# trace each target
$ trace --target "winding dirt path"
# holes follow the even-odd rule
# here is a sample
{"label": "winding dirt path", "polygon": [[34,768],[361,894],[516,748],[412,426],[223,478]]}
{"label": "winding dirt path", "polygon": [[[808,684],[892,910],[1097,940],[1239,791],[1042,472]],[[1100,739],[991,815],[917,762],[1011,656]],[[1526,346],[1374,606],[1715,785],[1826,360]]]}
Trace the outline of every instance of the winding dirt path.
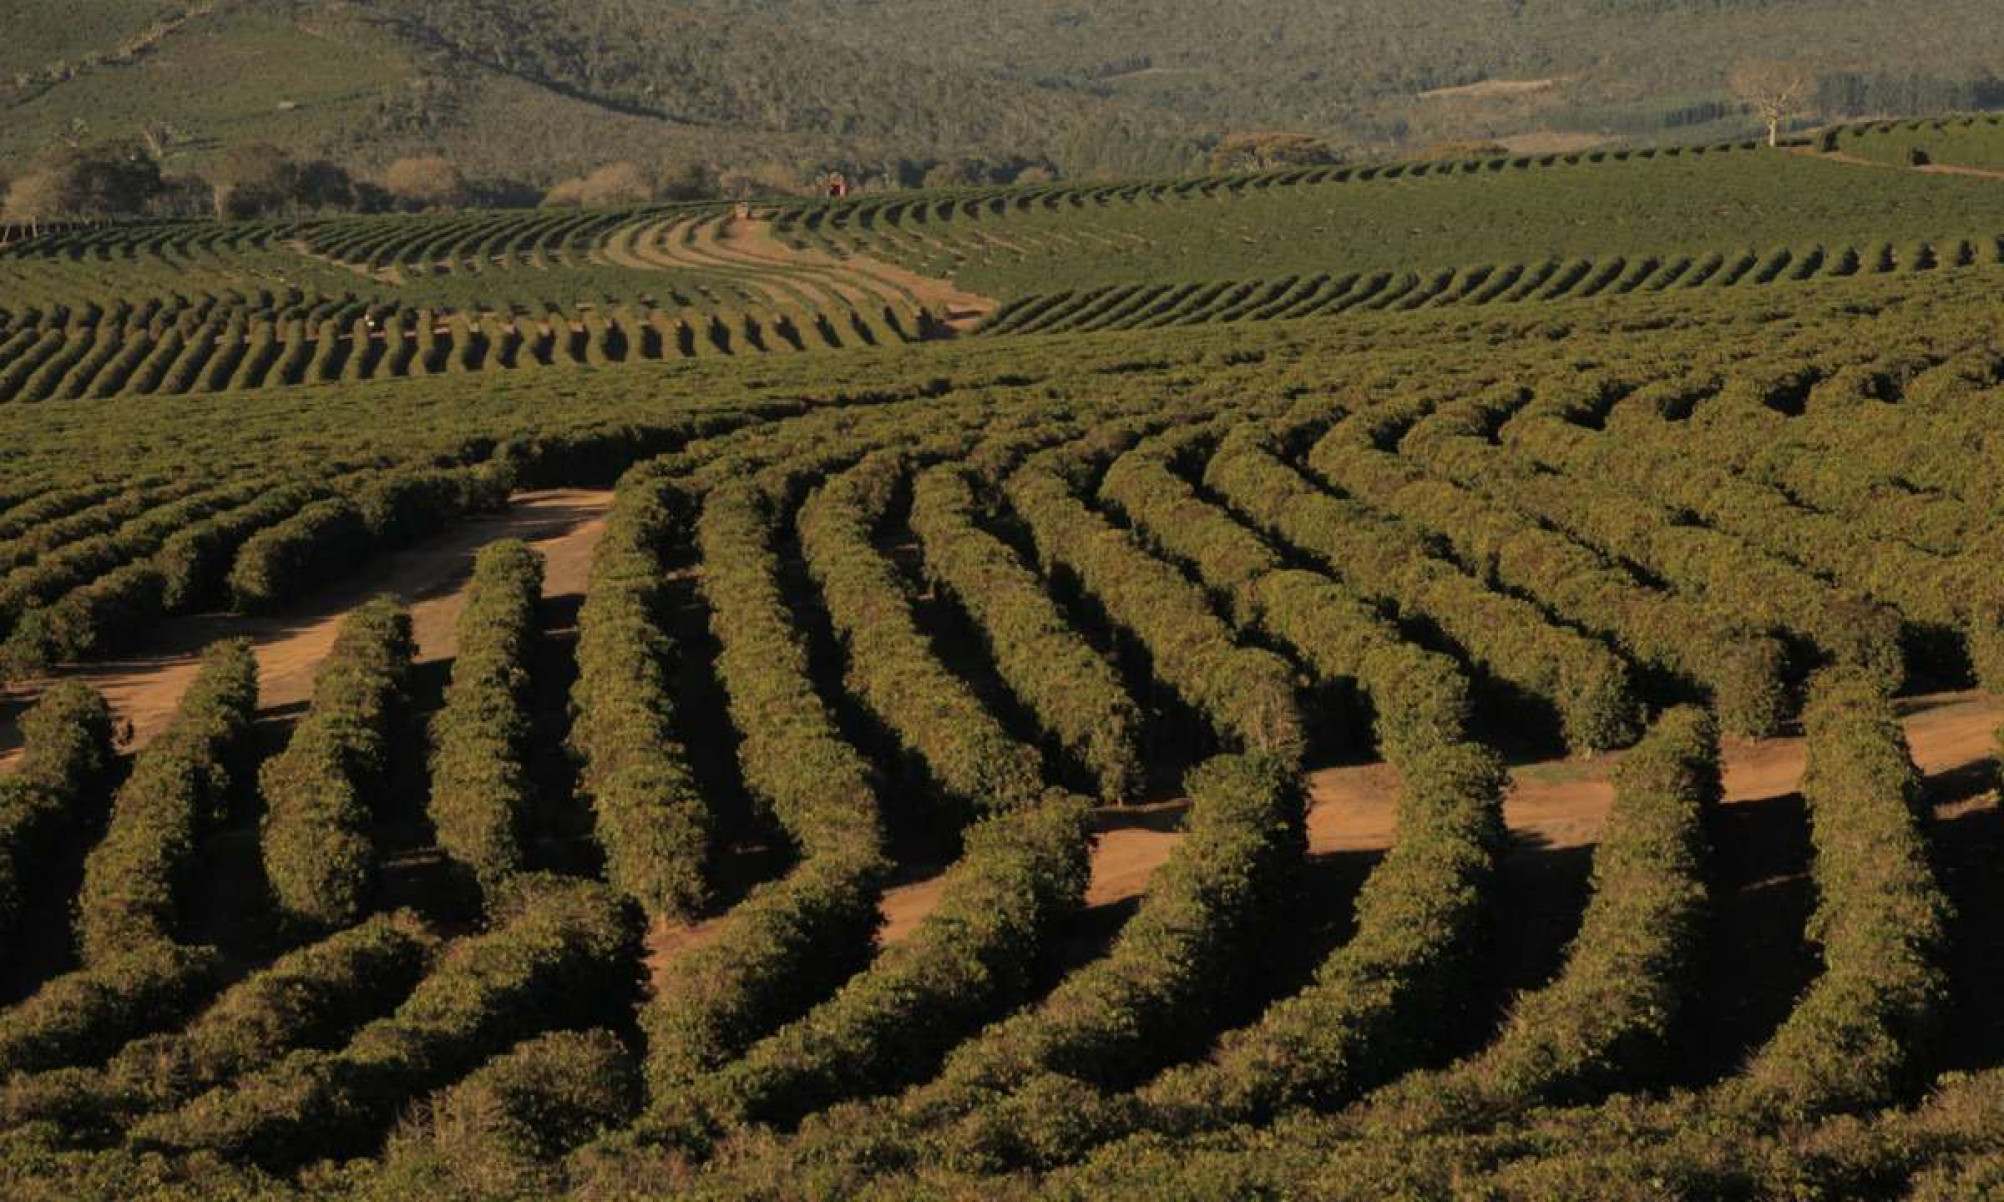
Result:
{"label": "winding dirt path", "polygon": [[[456,627],[474,557],[488,542],[511,537],[526,540],[546,557],[546,597],[583,594],[590,557],[612,503],[611,491],[553,490],[517,494],[507,511],[467,521],[414,547],[377,558],[292,613],[269,617],[206,615],[168,620],[150,641],[153,649],[144,656],[99,663],[63,674],[98,687],[132,729],[132,748],[142,746],[168,723],[197,672],[201,650],[218,639],[238,637],[252,638],[260,670],[261,709],[270,714],[308,701],[315,671],[330,649],[342,617],[376,594],[391,593],[410,601],[419,662],[447,659],[456,654]],[[0,767],[18,754],[18,732],[11,722],[1,732]]]}
{"label": "winding dirt path", "polygon": [[[1590,759],[1543,762],[1514,767],[1503,813],[1518,852],[1546,852],[1591,847],[1597,840],[1614,796],[1611,777],[1619,752]],[[1398,776],[1387,764],[1326,769],[1309,775],[1308,851],[1312,857],[1387,850],[1395,841]],[[1101,811],[1086,904],[1089,909],[1113,906],[1139,897],[1182,838],[1177,829],[1185,804],[1167,803],[1154,807]],[[2000,724],[2004,724],[2004,698],[1974,691],[1905,698],[1899,704],[1915,762],[1924,774],[1934,777],[1992,757]],[[1798,737],[1756,741],[1731,741],[1725,748],[1724,784],[1727,804],[1760,802],[1795,793],[1805,765],[1805,741]],[[945,877],[934,875],[886,890],[881,903],[886,946],[909,936],[938,904]],[[658,930],[649,945],[654,967],[676,952],[708,941],[719,919],[692,926]]]}

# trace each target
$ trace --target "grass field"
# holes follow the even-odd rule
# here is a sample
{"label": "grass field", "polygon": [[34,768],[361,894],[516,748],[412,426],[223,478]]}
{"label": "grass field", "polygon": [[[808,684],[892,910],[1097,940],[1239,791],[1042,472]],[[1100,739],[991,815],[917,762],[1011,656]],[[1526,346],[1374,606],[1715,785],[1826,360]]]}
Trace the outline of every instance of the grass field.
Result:
{"label": "grass field", "polygon": [[0,260],[0,1098],[0,1194],[12,1198],[1697,1198],[1984,1197],[2003,1153],[1996,773],[2004,675],[1998,183],[1739,148],[1645,160],[1612,158],[942,194],[729,215],[713,207],[102,229],[14,244]]}

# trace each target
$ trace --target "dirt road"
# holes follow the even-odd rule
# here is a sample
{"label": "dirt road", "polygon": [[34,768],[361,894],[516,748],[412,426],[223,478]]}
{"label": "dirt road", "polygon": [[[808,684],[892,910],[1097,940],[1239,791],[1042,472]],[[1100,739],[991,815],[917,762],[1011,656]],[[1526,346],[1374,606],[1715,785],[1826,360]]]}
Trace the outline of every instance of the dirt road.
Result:
{"label": "dirt road", "polygon": [[[1504,809],[1505,820],[1519,848],[1544,852],[1588,847],[1596,842],[1613,798],[1611,775],[1620,753],[1590,759],[1548,762],[1515,767]],[[1397,774],[1386,764],[1328,769],[1310,775],[1308,830],[1311,856],[1389,849],[1396,835]],[[2004,716],[2004,698],[1967,692],[1904,699],[1900,707],[1915,761],[1925,775],[1934,777],[1991,757]],[[1173,803],[1142,810],[1106,811],[1101,814],[1087,906],[1112,906],[1139,896],[1182,837],[1174,829],[1183,807]],[[1728,803],[1751,803],[1794,793],[1806,763],[1802,738],[1731,742],[1725,749],[1724,784]],[[937,905],[944,876],[935,875],[887,890],[882,901],[886,944],[907,937]],[[662,956],[705,941],[715,924],[711,923],[658,931],[650,949]]]}
{"label": "dirt road", "polygon": [[[589,558],[613,499],[610,491],[556,490],[518,494],[506,512],[465,522],[419,546],[374,559],[335,588],[318,594],[296,612],[270,617],[206,615],[168,620],[156,633],[148,656],[98,663],[64,674],[98,687],[133,730],[132,746],[141,746],[167,724],[196,673],[201,650],[214,641],[234,637],[252,638],[260,669],[261,709],[271,713],[310,699],[314,671],[330,649],[342,616],[369,597],[388,592],[410,601],[421,662],[449,658],[456,652],[456,624],[474,557],[488,542],[509,537],[524,539],[547,557],[546,594],[552,597],[583,593]],[[0,753],[0,768],[18,753],[18,733],[11,722],[0,735],[9,744]]]}

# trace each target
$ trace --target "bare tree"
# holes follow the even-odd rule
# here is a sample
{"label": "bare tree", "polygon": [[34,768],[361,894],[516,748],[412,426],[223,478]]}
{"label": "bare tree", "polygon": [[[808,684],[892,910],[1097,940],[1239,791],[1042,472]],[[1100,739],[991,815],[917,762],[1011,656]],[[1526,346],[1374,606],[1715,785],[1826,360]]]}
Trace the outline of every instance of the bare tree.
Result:
{"label": "bare tree", "polygon": [[31,237],[39,234],[40,225],[59,216],[63,202],[63,188],[61,179],[51,171],[38,171],[16,179],[6,194],[4,206],[0,206],[0,218],[8,223],[28,226]]}
{"label": "bare tree", "polygon": [[1770,147],[1778,146],[1783,125],[1791,117],[1805,110],[1817,84],[1816,74],[1804,64],[1777,60],[1746,60],[1736,65],[1729,74],[1728,85],[1734,96],[1758,114],[1768,125]]}

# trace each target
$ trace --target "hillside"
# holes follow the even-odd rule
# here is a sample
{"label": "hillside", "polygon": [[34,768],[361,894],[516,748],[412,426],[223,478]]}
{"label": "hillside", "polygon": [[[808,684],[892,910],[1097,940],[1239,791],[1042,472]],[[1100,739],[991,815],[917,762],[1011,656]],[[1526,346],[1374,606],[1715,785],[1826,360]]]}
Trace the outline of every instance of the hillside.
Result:
{"label": "hillside", "polygon": [[11,38],[0,54],[0,164],[20,160],[64,136],[118,137],[163,120],[179,134],[174,164],[197,168],[221,146],[259,138],[368,169],[411,151],[442,149],[473,174],[546,183],[617,158],[776,172],[791,179],[822,164],[915,178],[944,163],[947,177],[978,183],[1038,164],[1071,176],[1164,174],[1199,163],[1203,147],[1223,131],[1283,127],[1321,134],[1341,146],[1393,149],[1449,140],[1521,139],[1527,149],[1570,148],[1596,140],[1718,138],[1746,129],[1723,90],[1728,67],[1749,53],[1785,53],[1819,72],[1818,116],[1976,108],[2003,102],[2004,33],[1981,0],[1792,0],[1782,3],[1663,0],[1477,0],[1253,0],[1230,11],[1188,0],[969,5],[943,0],[599,0],[530,6],[491,0],[119,0],[89,5],[81,21],[54,7],[7,0],[0,8]]}

